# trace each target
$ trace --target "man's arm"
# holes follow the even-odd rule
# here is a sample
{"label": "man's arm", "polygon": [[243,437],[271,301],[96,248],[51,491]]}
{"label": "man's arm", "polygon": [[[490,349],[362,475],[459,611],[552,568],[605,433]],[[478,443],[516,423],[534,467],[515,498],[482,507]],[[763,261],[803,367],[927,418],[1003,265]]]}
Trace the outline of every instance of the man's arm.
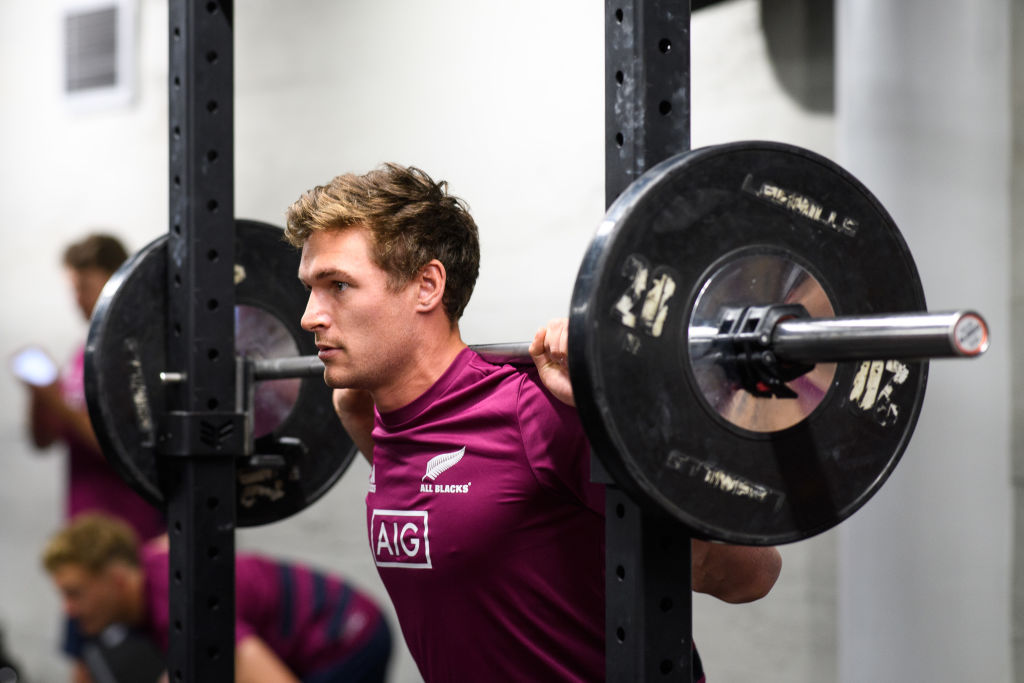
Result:
{"label": "man's arm", "polygon": [[59,386],[56,382],[47,386],[25,385],[29,392],[29,417],[31,433],[33,441],[37,448],[46,448],[54,443],[60,435],[61,420],[59,412],[62,402]]}
{"label": "man's arm", "polygon": [[335,411],[344,427],[356,446],[368,461],[372,464],[373,445],[372,434],[374,418],[374,405],[369,393],[363,390],[351,389],[334,389],[333,394],[333,403]]}
{"label": "man's arm", "polygon": [[72,683],[94,683],[92,678],[85,665],[81,660],[76,660],[73,665],[71,676]]}
{"label": "man's arm", "polygon": [[298,678],[289,670],[281,660],[266,644],[263,640],[254,635],[245,636],[235,647],[235,683],[300,683]]}
{"label": "man's arm", "polygon": [[[692,590],[708,594],[730,603],[750,602],[765,596],[775,584],[781,570],[781,556],[775,548],[735,546],[694,540],[692,544]],[[541,381],[556,398],[569,405],[575,405],[568,370],[568,319],[555,319],[536,332],[529,351],[538,369]]]}
{"label": "man's arm", "polygon": [[78,410],[68,405],[61,394],[57,383],[45,386],[26,385],[30,392],[30,424],[33,441],[38,448],[47,448],[59,438],[63,438],[85,445],[98,454],[100,453],[99,445],[86,410]]}
{"label": "man's arm", "polygon": [[691,544],[692,552],[692,587],[694,591],[708,594],[729,603],[742,603],[755,601],[767,595],[775,583],[781,571],[781,555],[775,547],[747,547],[693,540]]}

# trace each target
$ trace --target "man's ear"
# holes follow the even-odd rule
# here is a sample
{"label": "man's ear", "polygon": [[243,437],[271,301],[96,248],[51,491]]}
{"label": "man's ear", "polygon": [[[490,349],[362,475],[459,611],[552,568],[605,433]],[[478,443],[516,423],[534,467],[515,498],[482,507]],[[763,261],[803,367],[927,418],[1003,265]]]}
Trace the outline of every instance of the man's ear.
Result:
{"label": "man's ear", "polygon": [[438,259],[433,259],[420,269],[417,281],[418,288],[417,295],[417,312],[430,312],[442,305],[446,284],[446,271],[442,263]]}

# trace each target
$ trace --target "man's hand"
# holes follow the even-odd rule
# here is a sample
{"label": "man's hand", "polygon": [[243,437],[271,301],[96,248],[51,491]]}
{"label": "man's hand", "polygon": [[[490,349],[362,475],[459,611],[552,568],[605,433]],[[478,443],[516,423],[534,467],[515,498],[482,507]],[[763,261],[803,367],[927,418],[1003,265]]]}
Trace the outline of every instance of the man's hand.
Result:
{"label": "man's hand", "polygon": [[574,398],[568,370],[568,318],[550,320],[547,326],[538,330],[529,348],[529,352],[538,370],[541,381],[554,396],[567,405],[575,406]]}
{"label": "man's hand", "polygon": [[332,396],[332,401],[334,409],[344,427],[357,447],[371,464],[373,447],[372,433],[374,418],[374,405],[373,400],[368,391],[354,389],[334,389]]}

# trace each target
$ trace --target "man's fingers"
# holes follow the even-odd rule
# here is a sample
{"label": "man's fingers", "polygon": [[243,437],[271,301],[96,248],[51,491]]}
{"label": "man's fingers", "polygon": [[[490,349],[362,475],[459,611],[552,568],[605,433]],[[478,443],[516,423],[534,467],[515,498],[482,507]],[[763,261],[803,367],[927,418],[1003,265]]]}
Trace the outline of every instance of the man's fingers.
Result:
{"label": "man's fingers", "polygon": [[529,348],[529,354],[535,358],[545,357],[558,364],[563,365],[567,362],[568,350],[568,325],[566,319],[557,319],[549,322],[547,326],[541,328],[537,331]]}
{"label": "man's fingers", "polygon": [[541,356],[545,353],[545,345],[544,340],[546,333],[546,328],[540,328],[536,332],[528,350],[530,355],[535,358]]}

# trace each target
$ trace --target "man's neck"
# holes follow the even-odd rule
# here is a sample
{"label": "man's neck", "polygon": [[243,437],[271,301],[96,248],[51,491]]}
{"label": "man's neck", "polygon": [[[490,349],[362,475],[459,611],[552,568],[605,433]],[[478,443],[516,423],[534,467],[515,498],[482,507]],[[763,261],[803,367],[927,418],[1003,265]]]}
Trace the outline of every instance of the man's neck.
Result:
{"label": "man's neck", "polygon": [[457,325],[445,334],[426,335],[423,341],[410,350],[410,360],[396,380],[371,392],[375,405],[380,412],[390,412],[406,406],[424,393],[442,376],[466,345],[462,340],[458,327]]}

